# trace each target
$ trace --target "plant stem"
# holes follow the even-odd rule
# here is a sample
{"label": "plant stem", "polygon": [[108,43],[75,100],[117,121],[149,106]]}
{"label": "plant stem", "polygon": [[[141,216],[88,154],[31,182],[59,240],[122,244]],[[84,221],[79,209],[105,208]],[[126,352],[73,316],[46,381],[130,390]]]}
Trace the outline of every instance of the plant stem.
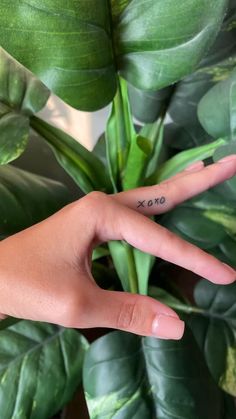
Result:
{"label": "plant stem", "polygon": [[124,242],[124,245],[126,249],[127,258],[128,266],[129,277],[130,291],[132,293],[139,293],[139,288],[138,279],[135,261],[132,247],[128,244]]}

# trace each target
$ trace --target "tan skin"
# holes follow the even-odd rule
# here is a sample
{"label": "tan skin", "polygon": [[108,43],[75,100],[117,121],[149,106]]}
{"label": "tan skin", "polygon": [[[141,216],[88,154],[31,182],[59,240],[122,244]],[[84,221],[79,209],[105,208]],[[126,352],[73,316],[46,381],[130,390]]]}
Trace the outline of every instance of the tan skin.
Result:
{"label": "tan skin", "polygon": [[[215,283],[224,285],[232,283],[236,278],[236,272],[213,257],[193,245],[186,242],[163,227],[153,222],[149,216],[166,212],[178,204],[230,178],[236,174],[236,156],[231,156],[224,162],[219,162],[206,167],[200,162],[161,184],[111,195],[95,192],[67,206],[44,221],[5,240],[0,243],[0,305],[1,317],[9,316],[59,324],[68,327],[83,328],[102,327],[115,328],[135,333],[139,335],[156,336],[162,338],[181,339],[184,329],[184,324],[172,309],[149,297],[126,293],[101,290],[96,284],[91,274],[91,255],[94,247],[110,240],[124,240],[139,249],[183,267]],[[160,203],[161,196],[166,199]]]}

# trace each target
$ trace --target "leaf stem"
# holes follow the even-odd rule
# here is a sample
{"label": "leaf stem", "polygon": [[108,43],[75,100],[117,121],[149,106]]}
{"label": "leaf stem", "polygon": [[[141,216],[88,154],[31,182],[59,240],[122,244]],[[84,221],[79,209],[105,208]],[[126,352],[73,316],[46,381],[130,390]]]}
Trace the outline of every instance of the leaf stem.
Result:
{"label": "leaf stem", "polygon": [[128,266],[129,277],[130,291],[132,293],[139,293],[138,277],[136,267],[134,255],[133,250],[131,246],[125,242],[124,241],[124,245],[126,249],[127,258]]}

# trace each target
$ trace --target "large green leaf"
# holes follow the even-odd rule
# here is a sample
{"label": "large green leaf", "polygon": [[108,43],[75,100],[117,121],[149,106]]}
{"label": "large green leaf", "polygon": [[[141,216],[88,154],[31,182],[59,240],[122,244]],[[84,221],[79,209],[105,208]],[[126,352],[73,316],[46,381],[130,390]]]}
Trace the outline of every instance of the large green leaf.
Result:
{"label": "large green leaf", "polygon": [[221,387],[227,392],[236,397],[236,307],[235,303],[236,299],[236,283],[224,287],[214,285],[206,281],[201,281],[196,287],[194,295],[197,306],[202,309],[202,315],[191,315],[190,324],[197,340],[204,353],[207,364],[213,376]]}
{"label": "large green leaf", "polygon": [[123,77],[136,87],[145,90],[154,90],[167,86],[193,71],[204,55],[220,29],[227,5],[229,0],[187,0],[183,2],[155,0],[146,0],[144,5],[143,0],[121,0],[117,3],[109,0],[44,0],[13,1],[2,0],[0,20],[0,41],[2,46],[17,59],[41,78],[45,84],[72,106],[85,110],[94,110],[104,106],[113,99],[116,89],[116,72],[119,71]]}
{"label": "large green leaf", "polygon": [[33,129],[44,138],[52,149],[58,161],[61,165],[86,194],[94,190],[100,190],[109,193],[112,189],[111,183],[105,166],[92,152],[90,152],[77,141],[61,130],[36,117],[32,117],[30,122]]}
{"label": "large green leaf", "polygon": [[[232,206],[232,202],[228,200],[222,201],[222,196],[220,195],[213,189],[185,202],[182,206],[177,208],[165,215],[161,219],[161,223],[174,232],[181,236],[186,240],[204,249],[211,251],[218,245],[226,257],[227,257],[228,261],[236,263],[236,256],[233,252],[234,246],[230,249],[228,241],[231,237],[232,242],[229,243],[234,244],[234,238],[236,230],[235,225],[236,224],[235,211]],[[224,242],[226,246],[222,246]]]}
{"label": "large green leaf", "polygon": [[85,391],[91,419],[108,418],[117,418],[128,419],[132,418],[149,419],[158,418],[207,419],[211,418],[218,419],[222,418],[222,402],[220,393],[210,376],[204,361],[191,333],[187,330],[184,338],[180,341],[164,341],[152,338],[142,338],[131,334],[120,332],[114,332],[109,334],[92,344],[85,358],[83,377]]}
{"label": "large green leaf", "polygon": [[31,0],[25,1],[21,0],[13,1],[3,0],[1,4],[0,27],[0,44],[17,59],[41,78],[47,86],[72,106],[87,110],[92,110],[102,107],[111,101],[115,93],[116,87],[116,79],[111,40],[109,9],[108,0]]}
{"label": "large green leaf", "polygon": [[72,397],[81,380],[82,365],[85,352],[88,346],[85,338],[76,331],[59,327],[54,325],[25,321],[21,321],[16,325],[12,326],[0,332],[0,409],[2,418],[6,419],[19,418],[44,419],[50,417],[63,407]]}
{"label": "large green leaf", "polygon": [[47,101],[50,93],[48,89],[26,69],[11,57],[0,47],[0,164],[5,164],[19,157],[23,152],[27,144],[29,137],[29,116],[37,112],[43,108]]}
{"label": "large green leaf", "polygon": [[145,91],[138,89],[131,85],[129,85],[129,96],[133,115],[140,121],[146,123],[151,123],[157,120],[160,115],[165,111],[172,93],[173,91],[173,87],[167,87],[163,89],[156,91]]}
{"label": "large green leaf", "polygon": [[198,343],[205,357],[209,369],[212,375],[220,387],[225,391],[234,396],[236,395],[236,307],[235,303],[236,297],[236,283],[226,286],[221,286],[213,284],[205,280],[201,280],[194,289],[195,307],[180,301],[165,291],[152,286],[149,290],[150,295],[165,304],[166,304],[184,315],[186,321],[191,328]]}
{"label": "large green leaf", "polygon": [[210,90],[201,100],[198,107],[198,116],[201,123],[205,130],[214,138],[225,137],[229,137],[234,141],[236,138],[235,125],[235,108],[236,96],[235,92],[236,78],[236,69],[234,69],[229,78],[219,83]]}
{"label": "large green leaf", "polygon": [[15,233],[36,223],[46,218],[58,210],[70,201],[70,196],[68,190],[61,184],[57,182],[16,168],[9,165],[0,168],[0,237],[2,238]]}
{"label": "large green leaf", "polygon": [[[222,225],[218,224],[211,220],[210,216],[205,218],[203,211],[190,208],[179,207],[175,209],[163,218],[162,224],[174,232],[178,231],[179,235],[191,242],[199,246],[204,249],[208,249],[213,247],[219,244],[226,236],[225,230]],[[211,213],[210,209],[208,213]],[[222,215],[222,212],[219,213]]]}

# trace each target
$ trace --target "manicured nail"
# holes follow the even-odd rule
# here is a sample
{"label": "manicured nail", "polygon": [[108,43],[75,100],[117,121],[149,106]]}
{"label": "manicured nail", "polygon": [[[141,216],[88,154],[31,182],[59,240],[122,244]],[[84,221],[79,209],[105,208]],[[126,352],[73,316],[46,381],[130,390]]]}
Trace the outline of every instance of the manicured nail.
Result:
{"label": "manicured nail", "polygon": [[184,328],[185,326],[183,321],[176,317],[168,316],[162,314],[158,314],[155,318],[152,325],[152,330],[153,336],[166,339],[173,339],[178,340],[182,338],[184,332]]}
{"label": "manicured nail", "polygon": [[232,154],[234,155],[230,155],[219,160],[218,163],[229,163],[234,161],[235,163],[236,161],[236,154]]}
{"label": "manicured nail", "polygon": [[197,170],[202,168],[204,165],[203,161],[199,161],[197,162],[196,162],[188,166],[187,167],[185,170],[186,171],[197,171]]}

